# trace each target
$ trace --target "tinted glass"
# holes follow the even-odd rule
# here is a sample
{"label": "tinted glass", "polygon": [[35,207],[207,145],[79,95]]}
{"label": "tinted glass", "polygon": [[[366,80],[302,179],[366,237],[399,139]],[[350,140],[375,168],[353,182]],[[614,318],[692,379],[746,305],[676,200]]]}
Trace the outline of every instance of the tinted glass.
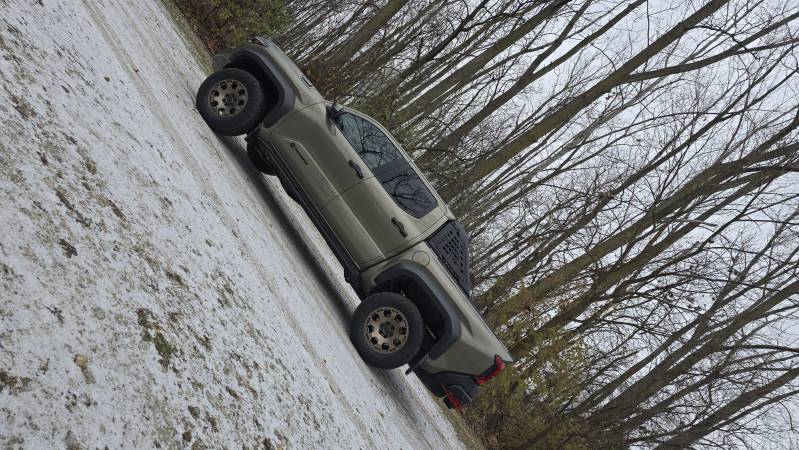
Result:
{"label": "tinted glass", "polygon": [[375,173],[387,192],[404,211],[417,218],[421,218],[434,209],[437,205],[435,198],[415,171],[405,160],[401,159],[379,168]]}
{"label": "tinted glass", "polygon": [[381,182],[387,192],[397,204],[407,213],[417,218],[421,218],[434,209],[437,205],[435,198],[418,175],[387,136],[375,124],[361,117],[344,112],[336,120],[336,124],[348,141],[370,169]]}
{"label": "tinted glass", "polygon": [[355,115],[347,113],[343,113],[336,120],[337,125],[345,137],[371,170],[401,158],[400,152],[387,136],[375,125],[368,121]]}

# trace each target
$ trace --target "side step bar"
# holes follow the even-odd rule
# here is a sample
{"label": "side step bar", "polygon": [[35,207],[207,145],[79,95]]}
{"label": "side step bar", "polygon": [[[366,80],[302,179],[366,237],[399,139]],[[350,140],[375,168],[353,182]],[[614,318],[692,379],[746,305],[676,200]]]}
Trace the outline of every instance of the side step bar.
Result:
{"label": "side step bar", "polygon": [[308,195],[302,188],[285,163],[271,144],[258,139],[256,132],[246,136],[246,141],[256,149],[265,160],[269,161],[278,177],[284,185],[292,188],[298,196],[299,203],[316,227],[344,269],[344,277],[361,299],[365,297],[360,287],[360,272],[355,262],[319,211],[312,203]]}

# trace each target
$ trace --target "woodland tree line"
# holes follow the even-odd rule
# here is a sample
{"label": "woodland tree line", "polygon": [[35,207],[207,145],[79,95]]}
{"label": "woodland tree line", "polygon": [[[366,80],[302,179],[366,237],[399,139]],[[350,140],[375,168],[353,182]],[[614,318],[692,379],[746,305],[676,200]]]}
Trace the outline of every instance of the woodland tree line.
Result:
{"label": "woodland tree line", "polygon": [[[365,111],[388,126],[449,203],[471,234],[473,299],[517,359],[502,378],[487,385],[468,418],[483,430],[488,445],[505,448],[799,448],[793,417],[799,391],[799,175],[799,1],[790,0],[284,0],[178,0],[211,35],[211,46],[234,44],[244,35],[267,31],[295,59],[327,97]],[[234,11],[251,11],[245,24]]]}

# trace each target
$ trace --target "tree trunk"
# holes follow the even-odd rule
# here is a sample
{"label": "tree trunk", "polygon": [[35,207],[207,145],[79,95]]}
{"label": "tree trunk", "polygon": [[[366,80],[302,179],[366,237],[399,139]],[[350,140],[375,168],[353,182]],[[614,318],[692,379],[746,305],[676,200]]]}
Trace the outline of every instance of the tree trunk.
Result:
{"label": "tree trunk", "polygon": [[341,46],[325,59],[325,64],[331,66],[343,63],[348,60],[353,56],[408,3],[408,0],[389,0],[387,4],[381,8],[350,38]]}
{"label": "tree trunk", "polygon": [[542,23],[553,16],[558,10],[568,3],[568,0],[555,0],[521,25],[497,41],[490,47],[422,94],[399,112],[399,116],[407,120],[411,120],[422,113],[438,106],[436,102],[443,95],[454,87],[468,80],[489,62],[502,52],[517,42]]}
{"label": "tree trunk", "polygon": [[677,434],[670,439],[656,447],[656,450],[660,450],[689,448],[694,442],[712,432],[718,424],[722,423],[738,412],[791,382],[799,376],[799,368],[792,368],[773,380],[761,386],[742,393],[737,397],[720,408],[700,422],[687,430]]}
{"label": "tree trunk", "polygon": [[627,77],[637,68],[671,44],[678,40],[689,30],[714,13],[731,0],[712,0],[706,4],[686,19],[675,26],[602,80],[577,97],[573,99],[501,149],[484,159],[473,168],[464,174],[461,180],[464,184],[469,185],[477,182],[502,166],[519,153],[546,134],[573,118],[577,113],[614,87],[626,82]]}
{"label": "tree trunk", "polygon": [[[553,70],[569,59],[582,49],[607,32],[621,20],[647,0],[637,0],[615,16],[598,30],[587,37],[554,61],[539,71],[536,70],[541,63],[558,48],[568,35],[568,33],[574,25],[574,21],[570,22],[553,45],[539,55],[517,81],[507,90],[497,97],[493,99],[455,130],[435,145],[436,149],[443,150],[456,145],[465,136],[478,125],[534,82]],[[433,159],[435,153],[428,152],[416,162],[423,165],[427,164]],[[577,14],[574,19],[579,18],[581,14]]]}

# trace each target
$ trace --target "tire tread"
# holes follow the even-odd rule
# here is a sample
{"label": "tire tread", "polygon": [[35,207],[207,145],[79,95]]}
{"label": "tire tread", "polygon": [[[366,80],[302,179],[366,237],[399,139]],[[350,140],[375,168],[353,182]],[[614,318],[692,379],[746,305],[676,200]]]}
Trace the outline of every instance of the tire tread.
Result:
{"label": "tire tread", "polygon": [[[382,369],[392,369],[400,367],[406,364],[417,354],[421,347],[425,328],[423,319],[417,307],[407,298],[397,293],[389,292],[379,292],[369,296],[357,307],[352,317],[350,328],[350,338],[360,356],[368,365]],[[408,323],[409,335],[404,347],[394,353],[384,354],[372,350],[364,335],[362,328],[367,316],[376,309],[385,306],[391,306],[403,313]]]}
{"label": "tire tread", "polygon": [[[213,131],[226,136],[235,136],[245,134],[255,129],[260,123],[267,112],[267,104],[263,86],[253,74],[242,69],[236,68],[226,68],[213,73],[205,79],[198,89],[195,100],[197,110],[206,123]],[[234,79],[245,85],[248,93],[247,103],[242,111],[231,117],[221,117],[210,106],[207,101],[208,96],[213,86],[225,79]]]}

